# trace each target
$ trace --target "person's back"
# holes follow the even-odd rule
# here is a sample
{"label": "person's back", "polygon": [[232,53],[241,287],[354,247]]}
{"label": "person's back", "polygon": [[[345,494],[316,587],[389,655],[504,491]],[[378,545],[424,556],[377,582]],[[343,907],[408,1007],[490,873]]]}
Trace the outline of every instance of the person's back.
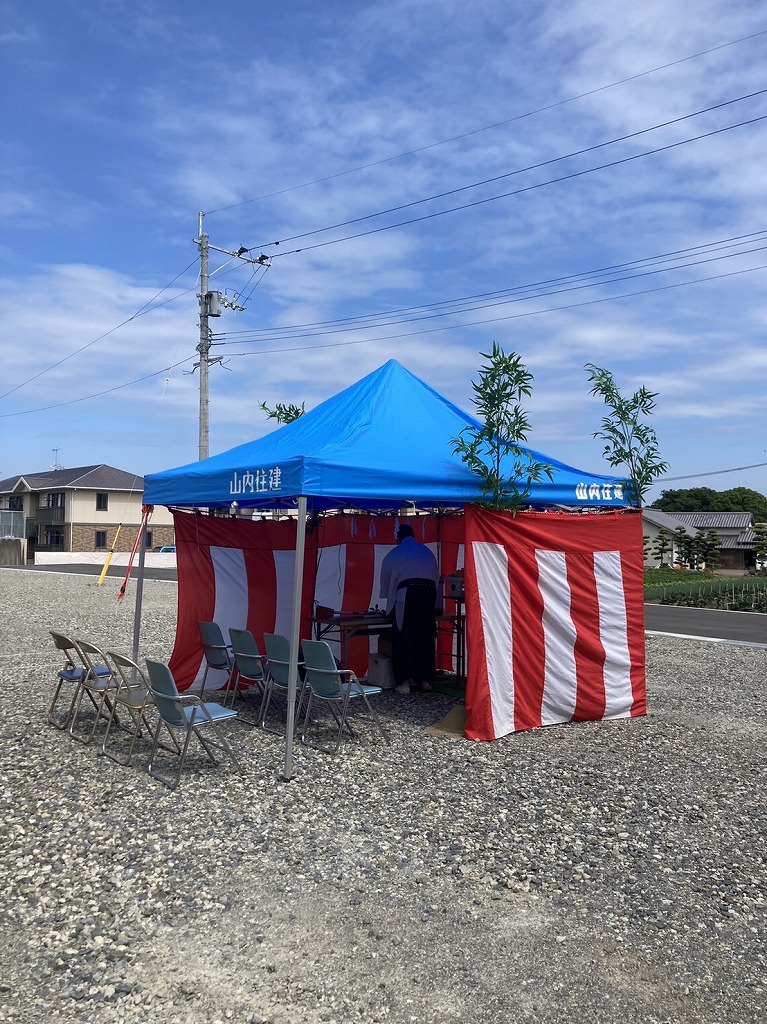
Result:
{"label": "person's back", "polygon": [[427,546],[419,542],[410,534],[405,534],[395,547],[384,557],[381,567],[381,597],[387,600],[386,613],[391,613],[395,607],[397,590],[402,582],[409,579],[418,579],[431,580],[436,585],[439,580],[439,572],[436,558]]}
{"label": "person's back", "polygon": [[435,613],[439,568],[435,557],[428,547],[415,540],[411,526],[403,523],[397,533],[397,546],[385,556],[381,566],[380,583],[380,596],[386,599],[386,611],[392,618],[392,662],[398,693],[410,693],[410,683],[419,683],[423,689],[429,689],[434,672],[434,651],[436,632]]}

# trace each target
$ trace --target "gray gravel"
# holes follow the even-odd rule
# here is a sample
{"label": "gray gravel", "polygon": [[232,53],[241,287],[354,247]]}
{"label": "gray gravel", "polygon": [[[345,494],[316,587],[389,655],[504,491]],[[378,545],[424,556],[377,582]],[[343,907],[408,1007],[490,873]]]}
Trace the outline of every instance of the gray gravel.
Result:
{"label": "gray gravel", "polygon": [[[116,602],[119,581],[0,569],[3,691],[0,860],[0,1021],[177,1022],[507,1022],[677,1022],[749,1024],[767,1017],[765,798],[767,650],[649,636],[649,716],[640,720],[553,727],[482,745],[423,732],[453,706],[447,696],[383,694],[377,702],[393,742],[386,748],[361,722],[358,739],[333,758],[298,746],[294,781],[280,784],[281,739],[237,723],[229,730],[246,764],[240,776],[193,751],[179,791],[171,794],[146,774],[147,747],[139,746],[133,768],[121,768],[46,724],[45,712],[59,658],[46,632],[53,628],[131,652],[134,583],[122,605]],[[146,583],[141,654],[167,659],[173,643],[176,586],[165,582]]]}

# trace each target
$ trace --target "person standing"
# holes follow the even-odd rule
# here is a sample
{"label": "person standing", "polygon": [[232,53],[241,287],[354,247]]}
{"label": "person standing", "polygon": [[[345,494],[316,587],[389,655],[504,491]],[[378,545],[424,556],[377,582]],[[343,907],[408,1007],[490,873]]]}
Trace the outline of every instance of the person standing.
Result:
{"label": "person standing", "polygon": [[439,568],[435,557],[428,547],[415,539],[412,527],[407,524],[401,524],[396,534],[397,546],[383,558],[380,574],[380,597],[386,599],[386,611],[392,620],[392,667],[398,694],[408,694],[414,684],[423,690],[430,690],[435,668],[436,604]]}

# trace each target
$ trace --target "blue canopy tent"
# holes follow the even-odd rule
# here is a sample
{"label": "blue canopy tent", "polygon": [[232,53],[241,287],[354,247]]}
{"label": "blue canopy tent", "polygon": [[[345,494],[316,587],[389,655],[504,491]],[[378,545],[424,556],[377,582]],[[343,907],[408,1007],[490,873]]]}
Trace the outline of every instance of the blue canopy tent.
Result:
{"label": "blue canopy tent", "polygon": [[[378,511],[412,508],[456,508],[482,499],[481,482],[453,451],[453,440],[466,428],[480,423],[392,359],[372,373],[294,421],[265,436],[199,462],[145,476],[144,504],[194,508],[230,508],[235,503],[240,507],[298,509],[298,524],[295,566],[290,679],[296,687],[306,512],[345,508]],[[536,461],[549,465],[552,476],[533,483],[527,501],[531,507],[624,507],[626,479],[589,474],[525,448]],[[291,776],[293,723],[289,717],[284,778]]]}

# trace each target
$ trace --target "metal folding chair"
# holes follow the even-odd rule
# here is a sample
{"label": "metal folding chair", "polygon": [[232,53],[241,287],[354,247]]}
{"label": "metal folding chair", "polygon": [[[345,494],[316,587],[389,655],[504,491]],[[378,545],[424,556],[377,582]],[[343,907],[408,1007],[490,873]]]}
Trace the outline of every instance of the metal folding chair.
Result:
{"label": "metal folding chair", "polygon": [[200,692],[200,699],[204,695],[208,674],[210,670],[225,672],[227,677],[222,687],[216,687],[224,690],[224,702],[228,695],[228,689],[231,685],[234,671],[234,664],[229,647],[225,642],[221,629],[217,623],[198,621],[198,628],[206,664]]}
{"label": "metal folding chair", "polygon": [[243,629],[230,628],[229,632],[231,643],[231,654],[234,665],[233,682],[231,689],[233,707],[235,695],[255,690],[263,701],[266,683],[264,665],[265,656],[260,653],[254,636],[250,631]]}
{"label": "metal folding chair", "polygon": [[[212,750],[217,749],[226,752],[239,771],[241,765],[224,735],[218,731],[219,724],[237,719],[238,712],[215,702],[203,702],[197,694],[180,694],[169,667],[162,663],[147,659],[146,663],[149,677],[149,687],[159,716],[148,767],[149,774],[170,789],[175,789],[179,782],[186,759],[189,744],[192,734],[196,736],[211,761],[218,763]],[[175,778],[171,780],[158,772],[155,767],[160,735],[163,725],[172,733],[183,732],[183,741],[180,750]],[[217,738],[205,738],[201,732],[205,728]]]}
{"label": "metal folding chair", "polygon": [[[336,753],[342,741],[344,729],[351,735],[355,735],[348,721],[349,704],[353,700],[361,700],[385,742],[389,741],[368,699],[372,695],[380,694],[383,688],[360,683],[352,670],[339,667],[327,641],[302,640],[302,648],[306,673],[305,682],[307,696],[304,723],[301,738],[302,743],[331,754]],[[328,704],[335,718],[338,728],[334,747],[306,739],[312,706],[315,701]]]}
{"label": "metal folding chair", "polygon": [[[61,730],[67,729],[70,723],[73,710],[79,694],[80,683],[85,672],[82,662],[77,652],[75,641],[64,635],[53,631],[49,631],[55,645],[58,650],[62,652],[64,659],[64,665],[57,673],[57,680],[47,713],[48,722]],[[69,706],[63,718],[54,718],[54,710],[65,688],[71,686],[72,690]]]}
{"label": "metal folding chair", "polygon": [[[266,680],[260,715],[260,725],[264,730],[283,736],[286,731],[266,724],[271,701],[276,691],[287,697],[289,689],[290,642],[286,637],[278,634],[263,633],[265,655],[267,663]],[[298,728],[304,689],[300,672],[297,682],[295,727]],[[303,669],[303,661],[299,660],[299,667]]]}
{"label": "metal folding chair", "polygon": [[[118,685],[111,699],[112,707],[102,745],[102,752],[118,764],[128,766],[131,762],[136,741],[144,729],[148,740],[153,736],[154,726],[147,717],[147,710],[154,707],[154,700],[150,691],[148,680],[139,665],[131,659],[117,652],[106,652],[107,659],[114,667]],[[108,744],[112,727],[116,723],[120,731],[127,732],[131,738],[126,757],[121,758],[108,749]],[[118,709],[126,712],[131,724],[130,728],[120,725],[117,715]],[[177,754],[182,752],[173,732],[168,731],[173,747],[163,747]]]}
{"label": "metal folding chair", "polygon": [[[113,713],[113,698],[119,684],[113,669],[108,663],[105,653],[96,645],[86,640],[76,638],[74,642],[76,652],[81,659],[84,672],[80,680],[78,691],[72,710],[69,731],[71,737],[87,745],[92,739],[101,719],[108,720]],[[96,710],[90,731],[77,732],[76,728],[80,714],[83,698],[87,694]]]}

